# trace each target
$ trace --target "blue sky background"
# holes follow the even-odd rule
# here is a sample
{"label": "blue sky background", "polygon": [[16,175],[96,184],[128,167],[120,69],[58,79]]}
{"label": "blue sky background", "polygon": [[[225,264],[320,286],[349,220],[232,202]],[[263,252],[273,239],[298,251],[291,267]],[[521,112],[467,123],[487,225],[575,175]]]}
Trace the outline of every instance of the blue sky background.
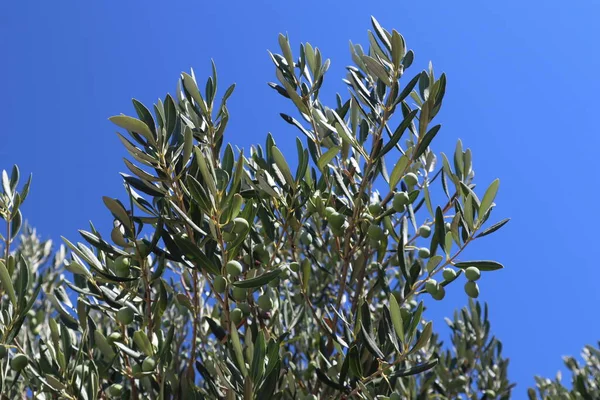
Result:
{"label": "blue sky background", "polygon": [[[232,118],[227,132],[228,140],[246,148],[272,132],[285,153],[295,155],[293,140],[298,133],[277,115],[293,109],[265,84],[276,79],[267,49],[277,51],[277,33],[288,32],[296,55],[300,41],[317,45],[332,62],[322,99],[334,100],[333,93],[348,94],[341,80],[350,61],[348,39],[366,46],[371,14],[385,27],[400,30],[417,57],[408,74],[412,77],[432,59],[436,72],[447,72],[448,84],[443,110],[437,118],[444,125],[434,144],[434,150],[452,153],[457,137],[473,150],[479,191],[497,177],[502,180],[494,218],[512,217],[512,222],[495,235],[478,242],[468,251],[468,257],[496,259],[506,264],[503,271],[483,277],[481,299],[489,302],[493,331],[504,343],[505,354],[511,358],[510,378],[519,383],[515,398],[523,398],[534,374],[553,376],[562,366],[561,355],[578,354],[583,345],[600,339],[598,264],[593,248],[597,231],[598,165],[595,161],[600,143],[595,122],[598,106],[600,56],[593,41],[600,37],[599,3],[583,0],[574,2],[505,0],[501,2],[311,1],[228,2],[168,1],[87,2],[62,0],[54,2],[4,2],[0,7],[0,168],[8,169],[17,162],[23,174],[34,173],[34,183],[23,212],[44,237],[78,239],[77,229],[86,229],[89,219],[106,232],[111,220],[101,201],[103,195],[123,197],[119,172],[125,170],[122,160],[125,154],[107,117],[120,113],[133,114],[132,96],[149,105],[167,92],[174,93],[179,73],[193,67],[201,80],[210,72],[210,57],[217,62],[221,90],[234,81],[238,87],[229,102]],[[444,317],[468,302],[459,285],[453,286],[445,302],[433,304],[429,314],[440,328]]]}

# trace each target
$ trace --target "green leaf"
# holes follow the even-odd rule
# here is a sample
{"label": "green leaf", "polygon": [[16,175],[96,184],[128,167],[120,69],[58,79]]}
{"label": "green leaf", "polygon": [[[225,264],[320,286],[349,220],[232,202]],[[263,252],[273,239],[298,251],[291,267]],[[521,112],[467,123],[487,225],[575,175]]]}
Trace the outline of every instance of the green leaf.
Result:
{"label": "green leaf", "polygon": [[409,325],[408,330],[406,333],[410,339],[406,341],[410,343],[410,342],[415,335],[417,330],[417,326],[420,324],[423,311],[424,311],[424,306],[422,301],[421,301],[418,306],[416,310],[413,314]]}
{"label": "green leaf", "polygon": [[400,158],[394,167],[391,173],[389,178],[389,182],[390,190],[394,190],[394,189],[404,174],[409,162],[409,158],[404,155],[400,157]]}
{"label": "green leaf", "polygon": [[258,385],[264,374],[265,364],[266,346],[265,341],[264,334],[261,329],[258,334],[256,340],[254,344],[254,349],[251,368],[250,374],[253,382]]}
{"label": "green leaf", "polygon": [[233,346],[235,356],[239,367],[244,377],[247,377],[248,373],[245,364],[242,347],[237,329],[237,328],[233,322],[231,322],[230,329],[232,346]]}
{"label": "green leaf", "polygon": [[362,55],[362,60],[366,65],[369,71],[382,81],[386,86],[391,86],[391,82],[390,77],[388,72],[385,68],[380,62],[373,58],[366,55]]}
{"label": "green leaf", "polygon": [[366,159],[368,160],[369,158],[364,149],[358,142],[351,132],[346,124],[342,118],[338,114],[335,110],[331,110],[337,122],[335,125],[336,130],[338,134],[342,139],[344,141],[348,143],[356,150]]}
{"label": "green leaf", "polygon": [[431,369],[437,365],[439,359],[435,359],[423,364],[412,367],[398,370],[391,374],[388,378],[393,378],[410,376],[418,374],[426,371]]}
{"label": "green leaf", "polygon": [[405,52],[405,46],[404,41],[402,37],[396,30],[392,30],[392,39],[391,43],[392,51],[392,61],[394,66],[396,70],[400,70],[401,62]]}
{"label": "green leaf", "polygon": [[192,97],[194,101],[198,104],[204,113],[204,114],[208,114],[207,106],[199,91],[198,87],[193,77],[186,73],[182,73],[184,87],[187,91]]}
{"label": "green leaf", "polygon": [[136,345],[145,355],[150,356],[154,355],[154,350],[152,345],[149,339],[143,331],[139,330],[134,332],[133,336],[133,340]]}
{"label": "green leaf", "polygon": [[241,288],[255,288],[260,287],[266,284],[281,275],[281,273],[285,267],[281,265],[280,267],[253,278],[245,280],[232,282],[232,285]]}
{"label": "green leaf", "polygon": [[509,217],[491,226],[476,236],[476,238],[478,238],[483,237],[492,233],[498,230],[504,226],[504,225],[510,221]]}
{"label": "green leaf", "polygon": [[430,271],[430,273],[436,269],[443,259],[443,256],[437,255],[435,255],[431,257],[430,258],[427,262],[426,268],[429,273]]}
{"label": "green leaf", "polygon": [[214,274],[219,274],[220,272],[219,268],[214,264],[210,258],[206,256],[204,252],[194,243],[190,240],[179,236],[174,236],[173,238],[177,245],[186,257],[195,263],[198,269],[205,269],[210,272]]}
{"label": "green leaf", "polygon": [[273,146],[271,150],[273,158],[277,166],[281,171],[283,175],[285,180],[290,186],[290,187],[295,188],[296,184],[294,179],[292,175],[288,164],[285,159],[284,155],[281,152],[277,147]]}
{"label": "green leaf", "polygon": [[486,191],[479,207],[479,216],[485,215],[492,205],[497,193],[499,186],[499,179],[495,179],[490,185]]}
{"label": "green leaf", "polygon": [[325,153],[320,157],[317,163],[317,164],[319,168],[323,173],[325,171],[325,167],[335,158],[342,148],[338,147],[332,147]]}
{"label": "green leaf", "polygon": [[187,126],[185,126],[184,131],[184,146],[182,155],[183,165],[185,165],[188,161],[192,153],[194,144],[193,141],[193,133],[191,129]]}
{"label": "green leaf", "polygon": [[4,289],[7,293],[14,307],[17,307],[17,300],[14,289],[13,285],[12,280],[9,273],[3,260],[0,260],[0,281]]}
{"label": "green leaf", "polygon": [[425,346],[429,341],[432,335],[432,323],[430,320],[425,326],[415,345],[411,350],[410,353],[412,353],[416,352]]}
{"label": "green leaf", "polygon": [[446,232],[444,244],[444,250],[448,259],[450,258],[450,254],[452,246],[453,238],[452,232],[451,231],[447,231],[449,232]]}
{"label": "green leaf", "polygon": [[315,371],[318,379],[327,385],[339,391],[345,391],[346,389],[344,386],[331,380],[321,369],[317,368]]}
{"label": "green leaf", "polygon": [[95,346],[100,352],[106,360],[112,360],[116,355],[107,340],[105,336],[98,330],[94,330],[94,342]]}
{"label": "green leaf", "polygon": [[194,150],[195,155],[204,183],[207,187],[209,189],[208,192],[212,197],[216,197],[217,193],[216,180],[215,176],[212,170],[206,161],[206,156],[202,152],[198,146]]}
{"label": "green leaf", "polygon": [[353,345],[348,351],[347,356],[346,356],[349,360],[349,368],[353,375],[358,378],[362,378],[363,374],[362,365],[359,352],[357,346]]}
{"label": "green leaf", "polygon": [[457,268],[465,269],[471,266],[477,267],[481,271],[492,271],[502,269],[505,267],[498,262],[486,260],[475,260],[477,261],[472,261],[458,262],[454,264]]}
{"label": "green leaf", "polygon": [[442,126],[438,124],[429,130],[421,140],[420,140],[413,156],[413,159],[418,159],[426,150],[433,139],[437,134],[441,127]]}
{"label": "green leaf", "polygon": [[443,212],[440,206],[436,207],[434,238],[435,236],[437,243],[441,246],[445,246],[445,226]]}
{"label": "green leaf", "polygon": [[129,216],[127,212],[120,202],[114,199],[105,196],[102,198],[105,205],[118,220],[128,229],[130,229],[131,223]]}
{"label": "green leaf", "polygon": [[278,39],[280,47],[283,53],[285,59],[288,65],[289,71],[292,72],[294,68],[294,64],[293,57],[289,42],[287,37],[280,33]]}
{"label": "green leaf", "polygon": [[123,115],[115,116],[109,118],[109,120],[118,126],[131,132],[137,133],[141,135],[148,140],[149,143],[154,144],[156,143],[154,139],[153,135],[149,127],[145,123],[138,119],[131,117]]}
{"label": "green leaf", "polygon": [[5,169],[2,172],[2,184],[4,192],[7,196],[11,197],[13,196],[13,192],[11,189],[10,181],[7,173]]}
{"label": "green leaf", "polygon": [[385,31],[381,26],[377,20],[372,16],[371,17],[371,21],[376,34],[381,41],[388,50],[389,51],[391,51],[392,47],[390,43],[389,39]]}
{"label": "green leaf", "polygon": [[155,123],[151,113],[142,103],[135,99],[132,99],[133,104],[140,119],[142,121],[148,126],[152,133],[154,139],[156,136]]}
{"label": "green leaf", "polygon": [[411,93],[418,82],[420,77],[420,73],[414,77],[409,82],[404,88],[398,96],[399,97],[395,100],[396,104],[402,102]]}
{"label": "green leaf", "polygon": [[398,337],[400,338],[401,342],[404,342],[404,327],[400,307],[394,295],[392,294],[389,299],[390,307],[390,316],[395,330]]}
{"label": "green leaf", "polygon": [[11,224],[10,239],[14,239],[18,234],[21,228],[22,224],[22,215],[21,210],[16,210],[16,214],[13,209],[13,214],[14,214],[11,221]]}
{"label": "green leaf", "polygon": [[403,135],[404,131],[408,128],[417,114],[418,113],[418,109],[410,111],[410,112],[403,120],[396,129],[393,134],[389,141],[385,144],[380,152],[379,158],[388,153],[392,148],[396,145]]}
{"label": "green leaf", "polygon": [[371,318],[369,310],[369,306],[367,303],[363,303],[361,310],[361,332],[364,339],[364,343],[368,350],[376,357],[380,359],[385,359],[385,357],[381,350],[378,347],[375,341],[371,327]]}

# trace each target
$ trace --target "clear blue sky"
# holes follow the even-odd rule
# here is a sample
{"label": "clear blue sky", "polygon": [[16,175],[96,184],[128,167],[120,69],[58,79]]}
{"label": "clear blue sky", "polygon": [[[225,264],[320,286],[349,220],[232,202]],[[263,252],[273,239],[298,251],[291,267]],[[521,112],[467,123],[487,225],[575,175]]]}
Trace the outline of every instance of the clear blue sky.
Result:
{"label": "clear blue sky", "polygon": [[[482,299],[490,303],[493,331],[504,341],[506,355],[511,356],[511,378],[519,383],[515,398],[523,398],[534,374],[553,376],[562,366],[561,355],[578,354],[583,345],[600,339],[598,262],[592,249],[597,245],[598,163],[593,161],[600,144],[594,116],[598,111],[600,56],[595,42],[600,36],[600,3],[584,0],[572,2],[507,0],[498,2],[316,1],[289,2],[113,1],[91,2],[62,0],[50,2],[4,2],[0,7],[0,165],[5,170],[17,162],[23,173],[34,173],[34,182],[24,213],[45,237],[77,239],[77,229],[86,228],[89,219],[105,231],[111,221],[100,196],[123,196],[120,176],[124,152],[107,117],[121,113],[133,114],[132,96],[148,104],[174,90],[179,73],[193,67],[200,78],[209,74],[211,56],[217,62],[221,88],[234,81],[238,88],[229,103],[232,116],[227,139],[246,148],[272,132],[284,151],[291,150],[297,132],[279,118],[278,112],[292,110],[265,83],[276,78],[266,49],[277,50],[277,33],[288,32],[296,52],[300,41],[309,41],[333,61],[323,95],[333,100],[333,92],[347,93],[341,80],[349,63],[348,40],[366,45],[371,14],[376,16],[384,27],[399,29],[417,55],[412,75],[432,60],[437,72],[446,71],[449,80],[443,111],[438,118],[444,124],[434,149],[451,153],[457,137],[473,150],[477,181],[483,186],[500,176],[501,189],[496,201],[495,218],[511,217],[513,221],[497,234],[475,245],[469,252],[470,257],[496,259],[507,265],[503,271],[482,278]],[[446,300],[430,309],[438,327],[443,324],[442,316],[467,303],[459,284],[454,286]]]}

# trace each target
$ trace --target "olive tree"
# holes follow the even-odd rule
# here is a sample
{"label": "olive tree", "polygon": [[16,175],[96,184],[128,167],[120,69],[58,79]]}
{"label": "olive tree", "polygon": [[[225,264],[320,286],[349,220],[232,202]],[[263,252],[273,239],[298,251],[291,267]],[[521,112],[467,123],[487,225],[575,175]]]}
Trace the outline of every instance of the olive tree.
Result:
{"label": "olive tree", "polygon": [[202,86],[193,72],[181,74],[175,96],[167,95],[150,108],[133,99],[136,117],[120,115],[109,118],[119,129],[118,137],[131,157],[122,176],[125,192],[121,199],[103,197],[113,225],[111,232],[103,234],[93,226],[80,232],[83,242],[63,237],[68,253],[60,249],[53,261],[34,235],[26,234],[17,252],[10,249],[22,221],[19,207],[28,193],[29,181],[18,192],[19,172],[4,173],[0,214],[6,222],[5,251],[0,262],[2,295],[0,335],[2,339],[1,387],[4,397],[88,399],[107,398],[341,399],[432,398],[509,398],[511,387],[499,343],[488,334],[487,309],[473,303],[450,322],[454,350],[444,349],[427,317],[425,302],[443,300],[447,290],[463,290],[472,298],[479,297],[479,279],[490,280],[489,272],[503,268],[497,261],[468,259],[466,247],[501,228],[508,220],[489,223],[500,181],[475,188],[472,152],[458,141],[451,157],[433,151],[431,145],[442,127],[437,121],[446,89],[446,75],[436,75],[432,67],[407,77],[415,55],[398,32],[386,30],[373,18],[368,49],[351,43],[352,66],[347,67],[348,95],[337,95],[331,106],[323,104],[320,94],[330,63],[318,48],[303,42],[295,56],[286,35],[279,35],[280,54],[270,54],[278,82],[268,85],[291,102],[282,119],[303,135],[296,139],[297,154],[284,156],[271,134],[246,152],[226,142],[229,117],[227,101],[235,89],[233,84],[220,94],[216,67]]}
{"label": "olive tree", "polygon": [[528,395],[530,400],[544,399],[589,400],[600,398],[600,341],[596,346],[590,345],[585,346],[581,354],[583,362],[578,362],[573,356],[568,356],[563,358],[566,367],[571,375],[570,381],[566,387],[562,380],[562,375],[559,371],[554,380],[537,376],[535,377],[536,387],[528,389]]}

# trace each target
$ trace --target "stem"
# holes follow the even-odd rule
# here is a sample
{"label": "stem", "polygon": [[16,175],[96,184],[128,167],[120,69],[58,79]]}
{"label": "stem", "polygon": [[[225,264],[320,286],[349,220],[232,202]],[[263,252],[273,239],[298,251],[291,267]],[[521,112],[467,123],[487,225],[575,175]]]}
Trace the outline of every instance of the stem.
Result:
{"label": "stem", "polygon": [[[377,131],[373,136],[373,145],[370,157],[366,160],[367,164],[364,173],[358,192],[358,200],[355,205],[354,211],[344,238],[344,252],[342,257],[344,262],[338,295],[336,301],[336,309],[340,311],[341,301],[346,290],[346,283],[351,254],[350,239],[359,216],[364,207],[361,196],[365,191],[369,183],[371,183],[371,171],[373,167],[374,151],[380,141],[383,130],[390,116],[388,109],[391,98],[388,96],[381,123]],[[335,314],[333,322],[333,329],[336,330],[339,315]],[[356,298],[360,295],[356,293]]]}
{"label": "stem", "polygon": [[8,259],[10,254],[10,247],[11,241],[10,236],[11,232],[10,227],[10,221],[7,215],[6,224],[6,229],[5,248],[5,262],[8,263]]}

